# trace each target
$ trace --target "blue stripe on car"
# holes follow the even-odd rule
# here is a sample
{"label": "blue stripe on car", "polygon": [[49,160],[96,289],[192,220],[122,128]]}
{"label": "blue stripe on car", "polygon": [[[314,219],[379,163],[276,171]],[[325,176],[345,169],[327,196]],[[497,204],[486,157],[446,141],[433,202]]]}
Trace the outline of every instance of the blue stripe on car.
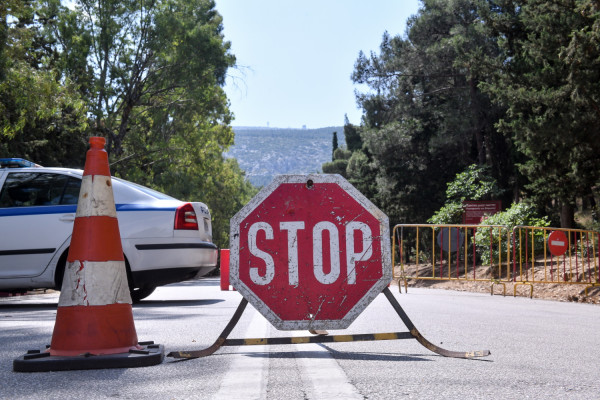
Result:
{"label": "blue stripe on car", "polygon": [[60,205],[56,206],[42,206],[20,207],[0,208],[0,216],[18,216],[33,215],[52,214],[71,213],[75,213],[76,209],[76,205]]}
{"label": "blue stripe on car", "polygon": [[[45,214],[51,214],[76,213],[76,205],[57,205],[55,206],[40,206],[20,207],[0,208],[0,217],[9,216],[42,215]],[[146,204],[116,204],[116,211],[175,211],[177,208],[171,205],[167,206],[154,205],[151,207]]]}
{"label": "blue stripe on car", "polygon": [[147,204],[116,204],[116,211],[174,211],[178,208],[172,205],[166,206],[154,205],[150,206]]}

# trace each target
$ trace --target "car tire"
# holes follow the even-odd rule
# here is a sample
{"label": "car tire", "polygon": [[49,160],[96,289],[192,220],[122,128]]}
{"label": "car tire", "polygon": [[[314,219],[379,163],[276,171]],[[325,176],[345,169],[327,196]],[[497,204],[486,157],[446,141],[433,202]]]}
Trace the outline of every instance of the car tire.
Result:
{"label": "car tire", "polygon": [[55,290],[60,291],[62,287],[63,277],[64,279],[64,273],[66,265],[68,253],[68,247],[63,253],[59,259],[56,266],[55,273],[55,279],[54,277],[55,283]]}
{"label": "car tire", "polygon": [[140,288],[136,288],[130,291],[131,296],[133,304],[134,303],[136,303],[147,297],[152,294],[155,290],[157,286],[145,286]]}

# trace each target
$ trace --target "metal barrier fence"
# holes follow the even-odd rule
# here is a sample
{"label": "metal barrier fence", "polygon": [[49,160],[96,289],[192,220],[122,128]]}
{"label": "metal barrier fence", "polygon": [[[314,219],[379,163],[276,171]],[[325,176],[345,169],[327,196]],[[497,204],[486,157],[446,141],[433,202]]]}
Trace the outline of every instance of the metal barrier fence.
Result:
{"label": "metal barrier fence", "polygon": [[490,282],[492,295],[496,284],[502,285],[506,295],[506,283],[513,283],[515,297],[518,285],[529,285],[532,298],[534,284],[555,284],[586,285],[585,290],[586,296],[589,288],[600,286],[600,244],[598,232],[585,230],[522,226],[517,226],[511,230],[505,226],[493,225],[408,224],[402,224],[394,226],[392,259],[394,267],[394,280],[403,281],[406,290],[409,279],[428,280],[440,280]]}
{"label": "metal barrier fence", "polygon": [[[567,284],[586,285],[585,292],[591,287],[600,286],[599,263],[599,253],[600,245],[598,232],[585,230],[522,226],[518,226],[513,229],[513,281],[515,285],[522,284]],[[553,235],[558,239],[552,239]]]}

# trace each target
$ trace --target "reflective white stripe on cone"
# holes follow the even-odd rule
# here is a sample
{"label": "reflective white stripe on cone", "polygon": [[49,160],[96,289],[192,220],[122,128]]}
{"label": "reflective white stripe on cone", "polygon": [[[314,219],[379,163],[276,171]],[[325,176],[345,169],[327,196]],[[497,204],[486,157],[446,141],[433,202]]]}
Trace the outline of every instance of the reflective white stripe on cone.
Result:
{"label": "reflective white stripe on cone", "polygon": [[131,300],[127,279],[124,262],[120,261],[95,262],[91,261],[77,261],[67,263],[65,276],[71,277],[73,279],[66,279],[63,283],[59,301],[60,306],[95,305],[104,305],[116,303],[123,303],[130,304]]}
{"label": "reflective white stripe on cone", "polygon": [[83,176],[80,190],[86,197],[84,201],[78,202],[76,217],[85,217],[98,216],[117,217],[112,186],[111,178],[107,176],[95,175],[87,175]]}

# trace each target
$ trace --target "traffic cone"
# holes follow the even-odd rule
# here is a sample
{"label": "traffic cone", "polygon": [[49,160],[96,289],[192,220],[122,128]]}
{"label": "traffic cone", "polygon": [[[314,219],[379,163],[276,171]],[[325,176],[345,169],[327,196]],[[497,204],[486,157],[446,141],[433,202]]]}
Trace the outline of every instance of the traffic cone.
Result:
{"label": "traffic cone", "polygon": [[70,247],[61,290],[50,348],[42,352],[31,351],[13,362],[13,370],[27,372],[75,369],[86,369],[132,367],[154,365],[163,361],[164,353],[162,346],[151,343],[138,343],[137,334],[135,329],[128,283],[117,218],[107,154],[104,149],[105,139],[100,137],[91,137],[90,142],[91,147],[87,153]]}

